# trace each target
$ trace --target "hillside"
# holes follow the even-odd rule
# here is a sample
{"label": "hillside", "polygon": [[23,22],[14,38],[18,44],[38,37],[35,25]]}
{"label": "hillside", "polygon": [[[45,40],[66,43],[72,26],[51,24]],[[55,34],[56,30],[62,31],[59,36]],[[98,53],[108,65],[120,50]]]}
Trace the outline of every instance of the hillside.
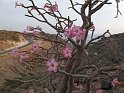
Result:
{"label": "hillside", "polygon": [[22,33],[14,31],[12,31],[0,30],[0,51],[1,51],[8,48],[19,45],[20,44],[24,42],[25,40],[25,39],[22,34]]}
{"label": "hillside", "polygon": [[[18,60],[16,57],[9,54],[7,54],[0,59],[1,64],[0,67],[0,75],[1,73],[0,82],[1,80],[0,84],[1,86],[5,83],[6,79],[10,79],[16,78],[20,80],[22,80],[19,82],[15,81],[11,81],[6,83],[8,84],[4,86],[5,90],[3,89],[4,90],[0,90],[0,93],[2,92],[3,93],[27,93],[29,89],[30,89],[35,86],[35,90],[38,91],[42,91],[42,88],[47,86],[49,81],[49,79],[47,78],[42,78],[48,76],[49,73],[46,71],[46,67],[45,67],[40,64],[44,61],[40,60],[36,61],[33,55],[30,56],[30,61],[28,59],[24,64],[20,64],[19,65]],[[111,35],[110,37],[104,37],[99,40],[96,42],[92,43],[92,44],[87,50],[89,54],[88,58],[89,62],[89,63],[87,61],[86,57],[82,60],[86,61],[84,63],[93,64],[94,64],[99,68],[109,66],[118,65],[116,66],[122,65],[120,66],[124,67],[124,33],[120,33],[120,34]],[[42,47],[48,49],[51,45],[51,44],[47,39],[49,39],[45,36],[42,36],[42,38],[47,38],[43,42],[41,38],[41,44]],[[124,81],[124,73],[120,71],[110,73],[113,75],[115,75],[120,79],[118,80]],[[34,82],[24,83],[20,82],[22,81],[24,81],[32,79],[40,79],[45,79],[44,80],[39,82]],[[49,35],[51,39],[55,41],[55,35],[47,34]],[[44,57],[45,51],[42,51],[42,50],[38,52],[40,52],[40,56]],[[28,46],[24,48],[20,50],[22,50],[24,51],[31,48],[31,46]],[[42,92],[35,92],[38,93],[44,93]],[[32,62],[31,60],[32,58],[33,60]],[[36,41],[39,42],[40,42],[40,41]],[[81,64],[83,65],[85,64]]]}

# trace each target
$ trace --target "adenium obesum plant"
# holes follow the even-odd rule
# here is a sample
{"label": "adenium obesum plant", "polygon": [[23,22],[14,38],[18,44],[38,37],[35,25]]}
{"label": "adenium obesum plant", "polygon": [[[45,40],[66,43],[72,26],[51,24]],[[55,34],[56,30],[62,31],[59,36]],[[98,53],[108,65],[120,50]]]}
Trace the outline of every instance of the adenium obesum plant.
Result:
{"label": "adenium obesum plant", "polygon": [[[93,41],[104,37],[109,32],[108,30],[102,35],[98,37],[94,38],[92,38],[93,37],[96,26],[92,21],[93,21],[92,15],[102,8],[105,4],[112,4],[107,0],[100,1],[96,0],[85,0],[85,2],[74,2],[73,0],[69,0],[69,1],[71,5],[68,9],[72,9],[79,15],[81,19],[78,18],[72,19],[71,18],[68,11],[68,16],[65,17],[61,12],[58,7],[59,7],[59,3],[56,1],[54,5],[50,0],[45,0],[48,2],[43,6],[45,7],[38,6],[35,4],[35,0],[29,0],[32,4],[27,6],[26,5],[16,2],[16,7],[19,6],[24,8],[28,10],[28,14],[25,15],[32,18],[33,18],[42,23],[46,24],[55,30],[57,34],[52,36],[46,33],[47,32],[42,29],[42,26],[32,27],[34,26],[29,25],[24,32],[25,36],[31,35],[31,40],[32,42],[30,51],[26,52],[29,54],[24,53],[23,55],[23,52],[19,54],[17,49],[12,50],[13,55],[14,54],[18,54],[20,59],[20,64],[24,61],[23,59],[28,57],[28,54],[36,55],[36,59],[38,60],[39,64],[41,64],[45,61],[45,65],[43,64],[45,66],[48,68],[45,70],[51,73],[48,73],[50,77],[50,84],[48,83],[45,89],[50,88],[46,93],[72,93],[75,91],[75,87],[76,87],[74,83],[76,78],[77,79],[82,79],[80,84],[83,83],[83,88],[81,88],[82,93],[90,93],[92,90],[97,93],[101,93],[103,92],[102,87],[93,89],[91,85],[94,78],[100,77],[100,75],[104,72],[108,73],[109,68],[111,72],[112,69],[117,70],[119,69],[115,67],[109,67],[109,65],[107,69],[103,67],[98,67],[98,64],[93,64],[100,59],[96,60],[95,61],[94,63],[93,63],[89,62],[89,58],[90,56],[97,57],[99,53],[90,53],[88,50],[89,46],[93,44]],[[62,78],[58,77],[60,81],[59,80],[56,86],[55,86],[53,82],[53,75],[60,73]],[[39,41],[41,40],[46,41],[50,43],[50,47],[48,48],[44,47],[43,48],[41,43]],[[111,81],[113,86],[120,84],[116,78]],[[91,40],[87,43],[87,39],[89,31],[91,31],[92,35],[91,35]],[[82,20],[82,22],[78,25],[74,25],[76,20]],[[41,49],[46,51],[44,54],[43,58],[40,53]],[[53,23],[48,19],[49,17],[55,19]],[[76,7],[76,6],[80,6],[80,12]],[[117,15],[115,16],[118,16],[119,10],[117,6]],[[32,10],[36,10],[34,15]],[[119,0],[117,1],[118,4]],[[37,12],[37,17],[36,15]]]}

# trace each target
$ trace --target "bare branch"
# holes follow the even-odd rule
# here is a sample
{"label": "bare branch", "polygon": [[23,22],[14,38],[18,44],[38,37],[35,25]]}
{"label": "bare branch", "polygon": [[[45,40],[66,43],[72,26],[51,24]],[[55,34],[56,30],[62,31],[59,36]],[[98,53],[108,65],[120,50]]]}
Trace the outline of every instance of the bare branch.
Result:
{"label": "bare branch", "polygon": [[107,0],[104,1],[96,7],[95,8],[91,10],[91,16],[93,14],[103,7],[103,5],[108,4],[112,4],[110,3],[106,3],[109,1]]}
{"label": "bare branch", "polygon": [[113,18],[118,18],[118,14],[122,15],[122,14],[119,9],[119,2],[115,2],[117,3],[117,7],[116,5],[117,9],[116,16]]}
{"label": "bare branch", "polygon": [[62,70],[57,71],[63,74],[67,75],[74,78],[90,78],[86,75],[74,74],[69,73]]}

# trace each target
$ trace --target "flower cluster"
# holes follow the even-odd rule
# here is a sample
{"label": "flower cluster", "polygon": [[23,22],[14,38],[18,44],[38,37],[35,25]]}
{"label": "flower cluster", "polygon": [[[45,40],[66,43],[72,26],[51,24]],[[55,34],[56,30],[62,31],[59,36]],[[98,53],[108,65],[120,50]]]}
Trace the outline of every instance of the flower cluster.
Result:
{"label": "flower cluster", "polygon": [[86,29],[84,29],[82,30],[80,26],[74,26],[67,29],[65,29],[64,33],[65,37],[70,38],[71,38],[75,37],[77,41],[78,40],[83,40],[85,37]]}
{"label": "flower cluster", "polygon": [[54,5],[45,4],[44,7],[44,8],[48,8],[48,11],[51,13],[56,12],[58,10],[58,6],[56,2],[55,3]]}

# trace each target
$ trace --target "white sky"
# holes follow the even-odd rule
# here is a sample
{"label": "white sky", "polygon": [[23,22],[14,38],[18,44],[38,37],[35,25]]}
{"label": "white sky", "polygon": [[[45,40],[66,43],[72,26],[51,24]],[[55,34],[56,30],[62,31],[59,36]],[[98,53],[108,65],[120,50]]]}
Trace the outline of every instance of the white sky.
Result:
{"label": "white sky", "polygon": [[[49,27],[45,25],[40,23],[34,19],[26,17],[25,14],[27,14],[27,11],[21,7],[15,8],[15,4],[16,0],[0,0],[0,29],[4,29],[9,30],[23,31],[26,27],[27,25],[31,25],[36,26],[38,25],[44,28],[46,32],[53,33],[53,30]],[[122,13],[122,17],[120,14],[118,18],[114,18],[116,14],[116,5],[114,0],[112,0],[110,1],[114,4],[110,5],[106,5],[99,11],[95,14],[93,16],[92,20],[94,23],[96,27],[96,29],[95,33],[97,34],[101,34],[105,32],[105,31],[109,29],[111,33],[119,33],[124,32],[124,1],[123,1],[119,4],[120,10]],[[76,23],[75,21],[75,25],[82,25],[81,20],[80,16],[79,16],[71,9],[68,10],[68,5],[70,5],[70,3],[65,1],[70,1],[68,0],[51,0],[54,2],[56,1],[58,3],[60,12],[62,12],[64,16],[66,16],[70,15],[72,18],[77,19],[78,19]],[[46,1],[44,0],[35,0],[37,5],[43,7]],[[28,0],[18,0],[18,1],[28,5],[29,4],[30,4]],[[83,1],[81,0],[73,0],[76,1]],[[52,20],[51,21],[52,23]]]}

